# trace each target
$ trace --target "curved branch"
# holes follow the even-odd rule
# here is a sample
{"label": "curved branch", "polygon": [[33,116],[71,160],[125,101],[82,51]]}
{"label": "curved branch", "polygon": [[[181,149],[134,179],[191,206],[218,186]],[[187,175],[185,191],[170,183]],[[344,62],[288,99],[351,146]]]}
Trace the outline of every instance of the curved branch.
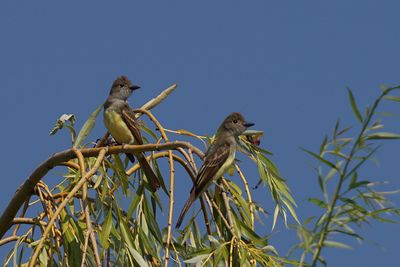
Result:
{"label": "curved branch", "polygon": [[1,246],[8,243],[15,241],[17,241],[19,238],[19,236],[15,235],[11,236],[10,236],[1,240],[0,241],[0,246]]}
{"label": "curved branch", "polygon": [[[25,182],[20,186],[4,211],[0,218],[0,237],[1,239],[11,226],[13,219],[22,205],[33,193],[35,185],[52,169],[64,162],[67,162],[72,159],[77,158],[72,148],[67,150],[53,154],[53,155],[37,167]],[[202,151],[188,142],[177,141],[160,144],[130,145],[108,147],[107,155],[113,154],[139,152],[154,151],[175,150],[180,147],[190,149],[200,157],[204,157]],[[84,157],[95,157],[104,148],[100,147],[96,148],[86,148],[80,150]]]}

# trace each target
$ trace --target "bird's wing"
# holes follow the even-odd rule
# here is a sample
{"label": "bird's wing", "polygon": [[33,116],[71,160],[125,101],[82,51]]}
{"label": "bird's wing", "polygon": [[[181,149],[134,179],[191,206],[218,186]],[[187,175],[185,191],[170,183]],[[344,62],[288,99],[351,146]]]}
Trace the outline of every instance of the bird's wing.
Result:
{"label": "bird's wing", "polygon": [[122,118],[128,127],[132,134],[133,135],[135,144],[142,145],[143,143],[142,137],[139,128],[140,130],[140,126],[139,123],[136,118],[135,115],[134,111],[130,108],[128,104],[126,104],[121,113],[122,114]]}
{"label": "bird's wing", "polygon": [[198,173],[194,188],[197,196],[205,191],[208,186],[212,181],[215,177],[214,177],[229,157],[230,151],[230,145],[227,143],[217,145],[212,145],[207,153],[205,160]]}
{"label": "bird's wing", "polygon": [[[135,144],[142,145],[143,143],[142,137],[140,131],[140,126],[138,120],[136,119],[134,111],[130,108],[128,104],[126,104],[121,113],[124,121],[131,132],[134,138]],[[143,153],[135,153],[136,156],[139,162],[141,167],[145,174],[148,180],[148,182],[152,191],[155,192],[160,186],[157,176],[152,169],[146,159]]]}

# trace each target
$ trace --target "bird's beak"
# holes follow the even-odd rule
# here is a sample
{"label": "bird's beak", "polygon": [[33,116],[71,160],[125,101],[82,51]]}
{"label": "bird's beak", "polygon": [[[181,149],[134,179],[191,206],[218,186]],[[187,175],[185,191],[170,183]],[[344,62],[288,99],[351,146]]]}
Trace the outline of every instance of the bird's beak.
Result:
{"label": "bird's beak", "polygon": [[244,122],[243,126],[244,125],[246,128],[256,125],[254,123],[248,122]]}
{"label": "bird's beak", "polygon": [[140,88],[140,86],[134,85],[133,85],[129,88],[132,90],[136,90]]}

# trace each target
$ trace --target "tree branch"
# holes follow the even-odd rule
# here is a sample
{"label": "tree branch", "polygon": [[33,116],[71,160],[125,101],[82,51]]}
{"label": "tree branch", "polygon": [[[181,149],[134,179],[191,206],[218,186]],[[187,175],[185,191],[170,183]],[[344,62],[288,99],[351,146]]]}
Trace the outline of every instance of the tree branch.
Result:
{"label": "tree branch", "polygon": [[[11,226],[13,220],[23,203],[33,194],[33,190],[35,186],[50,170],[59,165],[72,159],[76,158],[76,156],[72,148],[67,150],[53,154],[53,155],[37,167],[24,183],[20,186],[6,208],[0,218],[0,240]],[[162,151],[171,149],[175,150],[180,147],[190,149],[195,153],[199,155],[203,155],[202,151],[188,142],[175,141],[161,144],[130,145],[108,147],[107,155],[123,153],[128,153],[152,151]],[[85,148],[80,150],[84,157],[95,157],[104,148],[100,147],[96,148]]]}

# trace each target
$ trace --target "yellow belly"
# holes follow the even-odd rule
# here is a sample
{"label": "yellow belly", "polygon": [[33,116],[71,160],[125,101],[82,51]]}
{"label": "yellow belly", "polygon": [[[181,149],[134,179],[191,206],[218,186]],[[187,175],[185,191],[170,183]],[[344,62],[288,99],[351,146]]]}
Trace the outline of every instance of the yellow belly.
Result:
{"label": "yellow belly", "polygon": [[132,144],[134,140],[134,138],[131,132],[119,114],[113,110],[106,110],[104,113],[104,123],[106,127],[112,136],[118,143],[125,144]]}
{"label": "yellow belly", "polygon": [[219,170],[213,178],[213,180],[217,179],[224,175],[227,170],[231,167],[234,162],[235,158],[236,147],[235,146],[231,146],[230,151],[230,155],[226,161]]}

